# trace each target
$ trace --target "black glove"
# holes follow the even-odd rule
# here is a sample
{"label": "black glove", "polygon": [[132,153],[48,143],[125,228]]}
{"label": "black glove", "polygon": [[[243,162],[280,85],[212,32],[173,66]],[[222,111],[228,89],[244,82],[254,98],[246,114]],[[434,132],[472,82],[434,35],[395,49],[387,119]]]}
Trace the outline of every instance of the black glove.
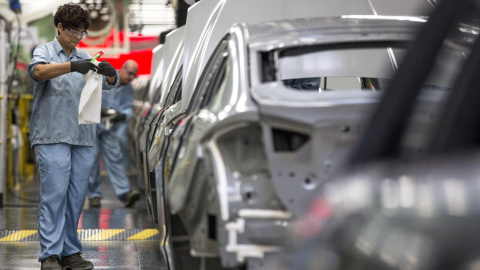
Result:
{"label": "black glove", "polygon": [[108,61],[103,60],[102,62],[98,64],[98,66],[97,73],[109,77],[116,76],[116,69],[107,62]]}
{"label": "black glove", "polygon": [[110,114],[108,109],[102,108],[101,109],[101,117],[104,117],[112,115]]}
{"label": "black glove", "polygon": [[110,119],[111,123],[115,124],[124,120],[125,120],[126,116],[126,114],[118,112]]}
{"label": "black glove", "polygon": [[97,66],[94,64],[90,62],[91,61],[87,59],[83,59],[81,60],[73,61],[69,62],[71,63],[71,72],[78,72],[84,74],[85,74],[90,70],[95,71],[97,70]]}

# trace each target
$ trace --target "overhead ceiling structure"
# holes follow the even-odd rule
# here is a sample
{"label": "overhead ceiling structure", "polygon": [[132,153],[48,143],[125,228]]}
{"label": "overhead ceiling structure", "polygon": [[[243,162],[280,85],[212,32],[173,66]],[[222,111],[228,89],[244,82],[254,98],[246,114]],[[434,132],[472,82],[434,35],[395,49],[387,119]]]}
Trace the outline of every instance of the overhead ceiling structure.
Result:
{"label": "overhead ceiling structure", "polygon": [[89,11],[90,20],[91,22],[90,26],[88,30],[89,36],[93,36],[95,37],[103,35],[109,34],[111,28],[116,24],[117,20],[117,8],[114,1],[108,0],[72,0],[71,3],[80,5],[84,9]]}
{"label": "overhead ceiling structure", "polygon": [[151,50],[158,45],[160,34],[165,31],[176,28],[175,10],[170,0],[20,0],[21,12],[17,14],[10,10],[10,0],[0,0],[0,17],[12,23],[12,29],[19,23],[23,26],[40,19],[53,15],[58,7],[64,4],[71,3],[78,4],[89,11],[91,22],[88,32],[89,36],[81,41],[78,46],[85,50],[93,55],[100,50],[104,52],[103,58],[117,64],[121,65],[125,58],[132,58],[140,61],[148,61],[144,65],[147,69],[139,70],[139,74],[149,74],[151,65]]}
{"label": "overhead ceiling structure", "polygon": [[[28,23],[35,20],[40,19],[52,13],[58,6],[71,2],[71,0],[41,0],[41,3],[37,0],[20,0],[21,8],[20,20],[25,23]],[[8,0],[0,0],[0,16],[1,16],[10,21],[15,20],[15,13],[10,10]]]}
{"label": "overhead ceiling structure", "polygon": [[169,0],[129,0],[129,27],[131,32],[137,32],[147,36],[152,35],[158,36],[162,32],[176,27],[175,15],[175,11]]}
{"label": "overhead ceiling structure", "polygon": [[[119,1],[100,0],[20,0],[21,7],[20,20],[24,23],[28,23],[44,17],[55,11],[58,6],[68,3],[74,3],[79,4],[90,11],[91,18],[94,29],[90,29],[89,34],[103,34],[98,32],[102,29],[105,31],[113,26],[115,19],[115,8],[112,3]],[[129,23],[129,30],[146,36],[157,36],[163,31],[175,28],[175,12],[173,7],[168,0],[128,0],[127,15]],[[0,0],[0,15],[9,21],[15,21],[15,13],[9,9],[9,0]]]}

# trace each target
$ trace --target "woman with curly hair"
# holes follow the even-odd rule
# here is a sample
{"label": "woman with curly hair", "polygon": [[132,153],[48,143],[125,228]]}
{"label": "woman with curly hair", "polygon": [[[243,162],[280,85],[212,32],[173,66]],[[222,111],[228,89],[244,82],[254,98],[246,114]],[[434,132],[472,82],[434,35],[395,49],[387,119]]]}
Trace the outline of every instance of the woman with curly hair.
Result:
{"label": "woman with curly hair", "polygon": [[58,33],[53,41],[37,47],[34,51],[32,60],[28,68],[29,74],[34,82],[33,109],[30,125],[30,140],[36,156],[40,186],[38,217],[38,227],[40,242],[39,262],[41,261],[41,269],[93,269],[93,264],[81,258],[82,245],[77,236],[77,226],[85,201],[89,177],[94,161],[95,124],[78,124],[78,109],[81,93],[86,83],[82,75],[91,70],[103,75],[103,89],[110,89],[118,85],[118,72],[107,62],[103,61],[97,66],[89,61],[93,58],[86,52],[76,48],[82,38],[88,37],[87,30],[90,24],[88,12],[77,5],[68,4],[59,6],[53,20]]}

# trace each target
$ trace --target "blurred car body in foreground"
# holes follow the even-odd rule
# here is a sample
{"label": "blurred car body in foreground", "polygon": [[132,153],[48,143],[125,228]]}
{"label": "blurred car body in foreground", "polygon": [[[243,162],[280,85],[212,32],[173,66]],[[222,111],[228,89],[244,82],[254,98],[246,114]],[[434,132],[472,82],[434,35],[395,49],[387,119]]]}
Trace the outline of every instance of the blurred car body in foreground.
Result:
{"label": "blurred car body in foreground", "polygon": [[[478,269],[480,257],[480,243],[476,237],[480,232],[479,168],[480,108],[479,76],[480,70],[480,2],[476,0],[451,1],[443,0],[423,28],[377,107],[361,140],[350,156],[344,170],[334,179],[325,184],[319,195],[311,204],[309,210],[297,225],[294,239],[300,239],[292,250],[293,255],[286,269],[357,269]],[[422,105],[425,95],[429,98],[439,94],[444,97],[435,99],[428,114]]]}

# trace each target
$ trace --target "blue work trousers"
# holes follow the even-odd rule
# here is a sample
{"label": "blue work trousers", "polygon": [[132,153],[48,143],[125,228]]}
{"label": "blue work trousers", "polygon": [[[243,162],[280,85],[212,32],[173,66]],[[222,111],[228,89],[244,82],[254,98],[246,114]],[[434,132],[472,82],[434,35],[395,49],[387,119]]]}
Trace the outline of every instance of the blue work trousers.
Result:
{"label": "blue work trousers", "polygon": [[89,180],[88,195],[90,199],[97,197],[102,198],[102,195],[100,187],[101,179],[99,165],[99,155],[101,152],[105,167],[107,171],[115,193],[119,199],[130,190],[130,183],[125,170],[122,151],[120,145],[120,139],[114,130],[102,130],[99,128],[97,135],[97,140],[95,146],[95,161],[91,176]]}
{"label": "blue work trousers", "polygon": [[38,168],[38,172],[40,184],[40,193],[38,213],[38,228],[41,248],[39,255],[39,261],[40,261],[52,255],[56,255],[60,258],[74,254],[82,251],[82,246],[77,234],[77,229],[80,216],[84,205],[88,184],[88,179],[93,166],[94,156],[93,146],[79,146],[62,143],[58,144],[42,144],[34,146]]}

